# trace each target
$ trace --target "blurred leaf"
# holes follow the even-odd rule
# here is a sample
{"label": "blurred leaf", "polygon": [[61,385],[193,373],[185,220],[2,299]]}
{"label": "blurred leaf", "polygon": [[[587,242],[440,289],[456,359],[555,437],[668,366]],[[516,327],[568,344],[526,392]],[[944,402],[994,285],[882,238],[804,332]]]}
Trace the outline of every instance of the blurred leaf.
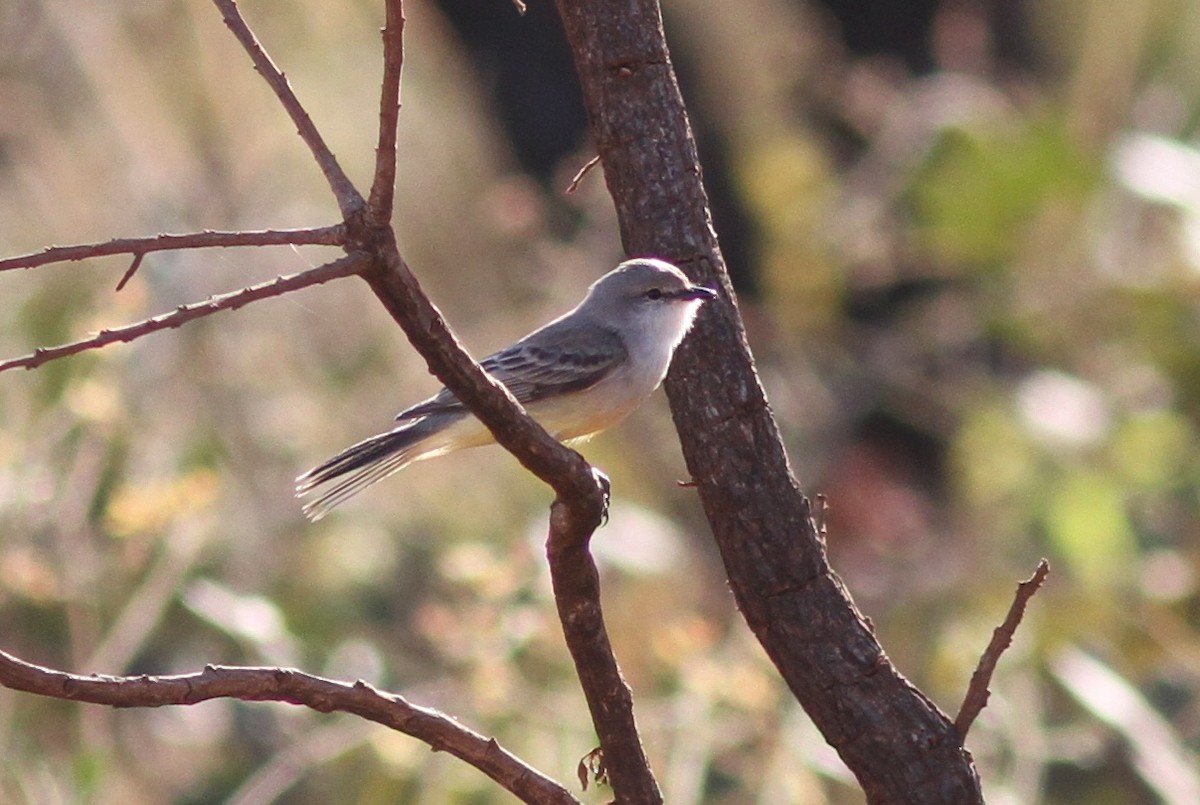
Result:
{"label": "blurred leaf", "polygon": [[784,328],[802,330],[828,323],[836,308],[842,280],[823,236],[837,187],[828,156],[810,139],[797,132],[780,132],[774,136],[761,138],[740,152],[736,168],[747,205],[753,210],[762,237],[759,246],[763,302],[771,308],[776,321]]}
{"label": "blurred leaf", "polygon": [[996,268],[1015,254],[1023,242],[1025,229],[1048,200],[1069,197],[1079,202],[1100,174],[1097,167],[1083,154],[1060,121],[1045,117],[984,130],[954,128],[944,129],[909,191],[917,219],[917,235],[940,262]]}
{"label": "blurred leaf", "polygon": [[1104,586],[1120,581],[1135,560],[1137,552],[1130,522],[1124,507],[1124,490],[1116,480],[1088,469],[1076,469],[1067,472],[1050,490],[1045,517],[1045,523],[1051,542],[1067,561],[1072,573],[1084,584]]}
{"label": "blurred leaf", "polygon": [[953,447],[954,478],[958,486],[958,492],[971,504],[984,507],[1011,505],[1028,496],[1038,483],[1038,451],[1017,419],[1003,410],[993,407],[983,407],[968,412],[956,435]]}
{"label": "blurred leaf", "polygon": [[104,778],[111,761],[98,750],[80,752],[75,756],[72,771],[77,794],[85,801],[97,790]]}
{"label": "blurred leaf", "polygon": [[217,629],[248,645],[268,662],[278,665],[289,666],[295,664],[297,655],[295,641],[287,626],[285,616],[275,602],[263,596],[242,594],[210,579],[197,579],[183,591],[182,601],[191,612]]}
{"label": "blurred leaf", "polygon": [[1117,177],[1130,190],[1148,199],[1180,207],[1192,216],[1200,215],[1200,151],[1175,139],[1140,133],[1125,135],[1114,147],[1113,162]]}
{"label": "blurred leaf", "polygon": [[1179,736],[1133,685],[1106,664],[1075,647],[1069,647],[1059,652],[1049,667],[1059,683],[1084,707],[1119,733],[1133,754],[1134,763],[1144,782],[1166,803],[1173,805],[1193,805],[1200,801],[1200,768],[1193,753],[1182,743]]}
{"label": "blurred leaf", "polygon": [[1190,475],[1184,471],[1194,455],[1195,433],[1191,423],[1175,411],[1157,411],[1131,417],[1118,428],[1111,445],[1111,462],[1122,480],[1133,488],[1147,490],[1169,490],[1178,488],[1189,480]]}
{"label": "blurred leaf", "polygon": [[114,494],[107,511],[106,524],[114,536],[125,538],[137,535],[161,533],[171,521],[194,515],[212,505],[219,492],[221,478],[210,470],[199,470],[173,479],[123,487]]}

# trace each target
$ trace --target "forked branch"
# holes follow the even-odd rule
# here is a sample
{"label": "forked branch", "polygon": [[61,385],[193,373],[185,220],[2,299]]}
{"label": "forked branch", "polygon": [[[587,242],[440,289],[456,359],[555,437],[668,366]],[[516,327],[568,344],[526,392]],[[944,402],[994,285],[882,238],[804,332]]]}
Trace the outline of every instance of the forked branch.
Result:
{"label": "forked branch", "polygon": [[632,707],[632,697],[618,667],[603,620],[597,571],[587,545],[601,518],[604,503],[599,476],[579,454],[556,441],[521,410],[506,389],[488,376],[464,353],[434,307],[422,293],[415,277],[396,251],[389,266],[366,275],[374,291],[440,380],[458,396],[505,447],[530,471],[554,489],[557,495],[551,511],[547,550],[556,603],[564,633],[603,751],[606,771],[618,801],[630,803],[657,803],[663,801],[639,738]]}
{"label": "forked branch", "polygon": [[[133,325],[100,332],[94,337],[2,363],[0,368],[34,367],[56,358],[180,325],[197,318],[351,274],[361,274],[435,374],[491,430],[497,441],[558,494],[551,512],[548,552],[561,621],[602,746],[605,767],[618,800],[633,803],[662,802],[634,725],[631,696],[613,656],[600,610],[598,576],[586,547],[605,507],[605,493],[596,473],[579,454],[557,442],[527,416],[505,388],[488,376],[463,350],[400,256],[390,224],[394,195],[396,140],[402,60],[403,9],[401,0],[386,0],[385,59],[376,170],[368,208],[337,162],[287,82],[241,16],[234,0],[214,0],[224,19],[293,120],[335,194],[346,224],[308,232],[306,241],[277,237],[280,243],[333,241],[351,252],[345,258],[311,270],[226,294]],[[41,670],[56,682],[36,692],[59,697],[131,706],[192,702],[216,696],[298,702],[320,709],[343,709],[403,729],[401,717],[371,715],[382,696],[364,685],[347,686],[280,669],[211,669],[188,677],[88,678]],[[135,271],[144,252],[166,248],[190,248],[206,245],[262,245],[277,236],[259,232],[257,244],[238,243],[237,233],[201,233],[77,247],[14,259],[11,269],[104,254],[132,254],[135,258],[126,277]],[[513,759],[489,741],[485,754],[458,754],[515,792],[537,791],[536,802],[575,802],[563,789],[549,787],[531,770],[514,771]],[[330,706],[332,691],[350,687],[346,706]],[[451,752],[443,737],[431,738],[411,733]],[[12,659],[4,673],[28,666]],[[506,778],[488,769],[497,764],[504,766]],[[129,699],[112,700],[116,689]],[[374,704],[362,705],[364,695]]]}
{"label": "forked branch", "polygon": [[[288,233],[198,233],[61,248],[1,262],[0,267],[14,269],[106,254],[131,254],[135,258],[122,283],[136,271],[145,253],[171,248],[316,243],[342,245],[348,256],[313,269],[225,294],[138,323],[99,332],[95,336],[0,363],[0,369],[39,366],[48,361],[177,326],[222,310],[229,310],[343,276],[362,275],[436,375],[527,468],[556,491],[547,546],[560,617],[601,744],[607,774],[617,798],[630,803],[658,803],[662,800],[636,732],[630,694],[611,651],[600,609],[598,574],[586,548],[606,503],[599,477],[581,456],[556,441],[521,409],[509,392],[491,378],[464,351],[402,260],[390,225],[396,173],[396,135],[403,56],[403,8],[401,0],[386,0],[385,59],[376,165],[369,206],[351,183],[283,76],[240,15],[234,0],[213,0],[226,23],[289,114],[337,198],[345,222],[339,226]],[[183,677],[98,678],[48,671],[4,655],[0,664],[1,684],[50,696],[119,705],[187,704],[218,696],[302,703],[319,710],[342,709],[408,732],[471,763],[527,801],[574,803],[570,795],[487,740],[453,725],[450,721],[359,684],[348,685],[276,668],[213,668]]]}
{"label": "forked branch", "polygon": [[[706,307],[675,356],[665,384],[686,462],[719,549],[739,611],[808,715],[858,778],[869,802],[944,803],[983,802],[978,776],[948,717],[896,670],[830,565],[808,501],[792,472],[780,433],[756,372],[735,301]],[[556,0],[579,71],[593,141],[601,160],[627,253],[660,255],[683,267],[694,281],[731,288],[712,224],[694,140],[672,66],[658,0],[627,0],[616,15],[610,4],[575,0]]]}

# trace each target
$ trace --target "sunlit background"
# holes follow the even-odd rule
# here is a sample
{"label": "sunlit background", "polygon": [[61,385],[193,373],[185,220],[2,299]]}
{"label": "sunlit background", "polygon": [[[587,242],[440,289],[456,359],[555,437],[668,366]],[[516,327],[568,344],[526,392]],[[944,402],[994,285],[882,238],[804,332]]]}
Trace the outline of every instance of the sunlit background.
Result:
{"label": "sunlit background", "polygon": [[[1184,0],[871,2],[867,0],[665,0],[668,36],[701,145],[717,223],[765,386],[805,491],[827,495],[830,556],[898,667],[950,714],[1018,582],[1046,555],[1055,569],[1002,662],[971,740],[989,803],[1188,803],[1200,802],[1200,510],[1200,149],[1200,4]],[[285,664],[339,679],[362,679],[444,710],[576,789],[576,764],[596,743],[555,616],[541,548],[550,493],[496,447],[413,466],[313,526],[291,495],[293,477],[348,444],[388,427],[394,413],[438,387],[363,284],[345,280],[32,371],[0,375],[0,647],[41,664],[87,673],[188,673],[208,663]],[[206,1],[5,0],[0,18],[0,256],[113,237],[212,229],[319,226],[337,221],[337,208],[291,124]],[[566,309],[621,256],[613,210],[597,171],[571,196],[562,192],[590,151],[570,63],[549,3],[533,0],[524,19],[504,0],[409,3],[396,222],[405,256],[466,344],[480,357]],[[862,794],[782,685],[735,610],[680,453],[661,393],[625,424],[583,448],[615,481],[612,521],[596,535],[608,621],[655,770],[670,804],[861,803]],[[0,801],[18,803],[502,803],[512,799],[473,769],[385,728],[284,705],[229,703],[125,712],[0,692]],[[337,250],[275,248],[151,254],[127,288],[113,292],[126,258],[0,274],[0,356],[13,357],[336,257]],[[370,181],[378,103],[380,2],[244,1],[240,5],[355,181]]]}

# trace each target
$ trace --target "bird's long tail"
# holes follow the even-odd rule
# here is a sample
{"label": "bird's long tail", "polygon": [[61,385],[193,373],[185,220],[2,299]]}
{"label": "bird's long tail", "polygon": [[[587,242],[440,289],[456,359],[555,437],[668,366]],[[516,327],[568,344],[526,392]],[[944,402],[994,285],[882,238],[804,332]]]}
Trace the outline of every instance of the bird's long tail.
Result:
{"label": "bird's long tail", "polygon": [[346,449],[300,476],[296,480],[296,495],[302,496],[331,481],[339,480],[303,506],[303,512],[312,522],[321,519],[331,510],[369,486],[398,471],[414,461],[427,457],[433,453],[423,441],[439,429],[426,419],[366,439]]}

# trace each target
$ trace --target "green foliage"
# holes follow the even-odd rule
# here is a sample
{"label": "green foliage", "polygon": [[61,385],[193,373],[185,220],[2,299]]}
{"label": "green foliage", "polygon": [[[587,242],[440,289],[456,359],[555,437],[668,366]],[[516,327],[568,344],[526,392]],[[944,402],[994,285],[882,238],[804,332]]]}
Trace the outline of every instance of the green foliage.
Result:
{"label": "green foliage", "polygon": [[1030,119],[1024,120],[983,121],[940,130],[921,169],[914,177],[910,192],[916,239],[936,260],[947,264],[998,270],[1018,256],[1030,228],[1051,204],[1079,205],[1100,179],[1099,165],[1082,150],[1061,119]]}

